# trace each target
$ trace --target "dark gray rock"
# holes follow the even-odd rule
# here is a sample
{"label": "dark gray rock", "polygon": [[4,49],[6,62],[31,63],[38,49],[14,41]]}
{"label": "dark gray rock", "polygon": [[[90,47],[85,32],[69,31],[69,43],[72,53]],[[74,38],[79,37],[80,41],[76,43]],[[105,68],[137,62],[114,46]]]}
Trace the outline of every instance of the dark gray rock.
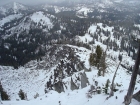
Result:
{"label": "dark gray rock", "polygon": [[78,85],[77,87],[75,83],[74,84],[72,77],[71,80],[71,90],[75,90],[78,89]]}
{"label": "dark gray rock", "polygon": [[140,102],[140,91],[137,92],[137,93],[133,95],[133,98]]}
{"label": "dark gray rock", "polygon": [[64,92],[64,90],[63,83],[60,81],[58,81],[58,82],[54,84],[55,91],[57,91],[59,93]]}
{"label": "dark gray rock", "polygon": [[89,85],[89,82],[85,73],[86,72],[82,73],[81,74],[81,88],[85,88],[87,86],[87,82]]}

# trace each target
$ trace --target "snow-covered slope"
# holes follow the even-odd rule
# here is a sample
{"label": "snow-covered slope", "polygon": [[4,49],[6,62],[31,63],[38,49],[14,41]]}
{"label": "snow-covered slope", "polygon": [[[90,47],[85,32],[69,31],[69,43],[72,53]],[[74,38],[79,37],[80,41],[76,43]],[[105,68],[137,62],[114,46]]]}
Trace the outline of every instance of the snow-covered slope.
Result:
{"label": "snow-covered slope", "polygon": [[[0,54],[0,58],[4,57],[1,61],[3,65],[11,65],[18,69],[7,66],[0,66],[0,80],[4,89],[10,97],[11,101],[3,101],[3,105],[39,105],[37,104],[44,105],[93,105],[91,104],[100,105],[123,105],[124,97],[126,95],[130,80],[131,76],[130,68],[134,66],[134,58],[137,51],[137,45],[136,41],[139,35],[139,31],[137,31],[138,25],[134,25],[135,27],[128,28],[124,25],[118,23],[113,20],[106,20],[110,14],[105,14],[110,12],[110,7],[115,6],[112,0],[107,0],[103,1],[98,5],[100,0],[97,0],[98,2],[94,4],[89,3],[94,1],[88,1],[88,3],[82,4],[78,4],[78,8],[75,4],[73,8],[57,6],[51,6],[47,5],[43,7],[44,11],[34,11],[28,14],[15,14],[16,13],[21,10],[25,10],[26,12],[27,8],[21,4],[15,3],[12,5],[7,5],[11,10],[10,12],[3,8],[5,7],[0,7],[4,14],[10,13],[14,14],[5,17],[0,20],[0,30],[3,40],[0,40],[1,45],[0,46],[3,51],[1,50]],[[91,53],[95,53],[98,45],[100,45],[103,51],[106,51],[106,60],[107,68],[104,76],[98,76],[98,69],[94,66],[90,66],[89,62],[89,58]],[[109,97],[111,83],[114,73],[119,63],[119,58],[120,54],[122,57],[122,61],[117,73],[115,81],[115,87],[116,91],[112,97],[107,100],[108,95]],[[28,98],[22,102],[18,94],[21,88]],[[138,76],[135,88],[134,93],[140,90],[140,76]],[[108,94],[105,94],[104,89],[107,82],[109,80]],[[130,105],[139,105],[140,103],[133,99]],[[118,11],[116,9],[112,16],[115,17]],[[115,0],[114,2],[120,3],[123,0]],[[99,21],[103,18],[107,21]],[[93,18],[88,18],[89,14]],[[6,62],[6,61],[13,61],[12,63]],[[76,47],[78,46],[85,46],[83,47]],[[75,17],[76,14],[79,17]],[[99,15],[103,13],[104,15]],[[6,63],[3,63],[4,60]],[[101,93],[98,91],[101,90]],[[132,31],[128,30],[132,29]]]}
{"label": "snow-covered slope", "polygon": [[33,12],[35,13],[28,15],[24,17],[22,16],[24,15],[20,14],[10,15],[4,18],[0,21],[1,30],[3,30],[5,27],[1,27],[4,25],[4,24],[9,22],[9,24],[12,20],[17,19],[23,17],[20,21],[19,23],[19,21],[15,21],[14,25],[12,27],[11,25],[7,26],[6,27],[11,27],[7,30],[4,30],[8,32],[8,31],[12,32],[9,34],[5,34],[3,38],[6,38],[12,35],[16,32],[17,34],[17,30],[19,35],[21,33],[26,29],[27,34],[31,28],[40,27],[42,29],[43,26],[48,27],[43,29],[45,30],[42,31],[46,32],[53,27],[53,25],[50,19],[50,18],[54,18],[54,16],[53,15],[45,14],[45,13],[41,11],[35,12]]}
{"label": "snow-covered slope", "polygon": [[[103,48],[105,52],[106,48],[106,45],[102,44],[105,42],[103,41],[110,40],[111,42],[115,42],[118,47],[121,48],[121,42],[122,38],[117,39],[114,33],[116,32],[112,30],[114,30],[114,27],[106,26],[105,27],[102,23],[98,23],[95,25],[96,24],[91,25],[88,29],[88,32],[83,36],[76,36],[75,39],[76,40],[79,42],[86,43],[92,43],[90,42],[94,43],[92,42],[96,43],[90,46],[92,47],[90,48],[95,49],[97,45],[104,46],[101,48]],[[109,49],[109,51],[107,51],[108,55],[114,59],[118,59],[119,54],[121,54],[123,56],[123,60],[122,64],[126,67],[129,68],[133,66],[134,64],[134,60],[132,60],[132,57],[128,56],[128,52],[127,51],[123,51],[117,50],[119,51],[114,51],[113,49]],[[101,32],[100,35],[96,36],[96,35],[98,32],[98,30],[103,30],[104,31],[110,33],[107,37],[104,33]],[[99,38],[94,38],[97,37]],[[100,29],[99,28],[100,26]]]}
{"label": "snow-covered slope", "polygon": [[0,7],[0,10],[1,14],[6,15],[4,16],[11,14],[21,13],[22,11],[26,11],[27,12],[30,8],[22,4],[16,2],[12,2],[12,3],[7,4]]}
{"label": "snow-covered slope", "polygon": [[3,8],[3,11],[1,12],[5,13],[8,12],[9,9],[11,9],[15,12],[13,13],[16,13],[20,10],[26,10],[28,8],[19,3],[15,2],[12,3],[10,3],[3,6],[0,8]]}
{"label": "snow-covered slope", "polygon": [[45,25],[52,26],[52,24],[50,20],[47,16],[45,16],[43,12],[39,11],[40,12],[37,12],[32,15],[31,14],[31,18],[30,16],[31,20],[38,24],[40,21],[41,23],[41,24]]}
{"label": "snow-covered slope", "polygon": [[[119,62],[117,61],[112,60],[109,58],[107,58],[107,62],[109,66],[110,65],[107,69],[107,71],[104,77],[98,77],[97,74],[98,71],[95,67],[91,67],[91,71],[88,71],[82,70],[79,72],[74,73],[71,77],[66,77],[62,80],[68,88],[64,91],[66,92],[58,93],[52,90],[45,94],[44,90],[45,88],[46,83],[49,79],[50,75],[53,73],[56,66],[53,67],[48,70],[40,69],[36,70],[34,66],[32,65],[34,65],[36,61],[30,65],[23,67],[21,67],[17,70],[12,69],[14,68],[8,67],[0,67],[0,77],[3,87],[7,92],[9,94],[10,94],[11,101],[3,101],[3,105],[11,104],[12,105],[16,105],[21,104],[26,105],[30,105],[34,104],[35,105],[39,104],[44,105],[46,104],[57,105],[61,102],[61,105],[73,105],[71,104],[80,105],[89,105],[93,104],[100,105],[123,105],[124,97],[126,95],[130,80],[131,76],[131,73],[127,72],[127,70],[120,66],[115,79],[116,89],[118,89],[118,91],[114,93],[114,96],[107,100],[105,99],[109,96],[102,91],[101,94],[94,94],[94,93],[90,95],[90,99],[88,96],[91,85],[95,86],[96,87],[95,81],[99,81],[97,87],[101,87],[102,89],[105,85],[108,79],[111,81],[113,77],[114,73]],[[88,61],[89,55],[91,51],[81,47],[80,48],[75,46],[68,45],[66,45],[70,47],[78,50],[75,50],[76,55],[79,56],[80,60],[86,62],[84,63],[86,67],[86,68],[90,68]],[[80,88],[77,90],[71,90],[70,87],[71,78],[72,78],[75,83],[75,84],[79,85],[82,83],[76,79],[78,76],[81,80],[81,73],[85,73],[89,82],[85,88]],[[18,93],[21,88],[27,95],[28,101],[15,101],[13,100],[19,99],[18,94]],[[134,93],[138,91],[140,86],[139,81],[140,81],[140,77],[138,76],[136,84]],[[133,99],[130,105],[140,105],[138,104],[140,103]],[[34,96],[38,93],[39,94],[38,98],[34,100]],[[38,65],[41,65],[41,62],[38,62]],[[108,93],[111,90],[109,89]]]}
{"label": "snow-covered slope", "polygon": [[4,24],[12,21],[12,20],[21,18],[23,15],[21,14],[13,14],[15,15],[10,15],[6,17],[1,19],[0,22],[0,27],[4,25]]}
{"label": "snow-covered slope", "polygon": [[85,7],[82,7],[84,8],[80,8],[77,12],[77,15],[82,15],[87,16],[88,13],[93,12],[93,10],[89,8]]}

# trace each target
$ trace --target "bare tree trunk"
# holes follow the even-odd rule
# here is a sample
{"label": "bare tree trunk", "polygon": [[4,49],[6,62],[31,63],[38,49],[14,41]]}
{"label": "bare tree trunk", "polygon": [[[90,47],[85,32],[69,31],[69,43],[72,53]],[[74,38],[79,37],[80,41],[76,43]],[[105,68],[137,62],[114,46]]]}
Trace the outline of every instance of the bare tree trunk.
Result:
{"label": "bare tree trunk", "polygon": [[115,72],[112,80],[111,89],[110,96],[109,97],[113,96],[114,94],[114,83],[117,72],[119,67],[121,63],[121,61],[120,61]]}
{"label": "bare tree trunk", "polygon": [[2,102],[1,93],[0,91],[0,103],[3,104]]}
{"label": "bare tree trunk", "polygon": [[140,44],[139,46],[137,56],[135,63],[135,65],[133,69],[131,79],[128,90],[127,94],[124,99],[124,101],[125,105],[129,105],[131,102],[132,97],[135,85],[138,72],[139,68],[140,60]]}

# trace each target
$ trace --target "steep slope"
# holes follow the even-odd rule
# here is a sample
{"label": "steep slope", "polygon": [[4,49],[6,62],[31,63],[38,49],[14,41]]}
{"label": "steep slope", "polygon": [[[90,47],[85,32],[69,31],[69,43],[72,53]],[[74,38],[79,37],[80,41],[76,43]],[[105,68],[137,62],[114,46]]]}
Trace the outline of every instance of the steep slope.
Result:
{"label": "steep slope", "polygon": [[[69,75],[65,74],[65,70],[63,67],[64,78],[60,77],[63,84],[64,90],[64,92],[60,93],[58,93],[53,90],[51,90],[47,89],[47,83],[50,79],[53,83],[53,80],[55,77],[54,73],[57,68],[62,63],[54,57],[58,57],[59,51],[65,52],[63,56],[64,56],[62,60],[64,61],[64,66],[66,62],[67,63],[70,63],[70,60],[68,60],[69,55],[67,51],[73,51],[71,49],[73,49],[75,55],[77,55],[81,62],[85,62],[84,65],[86,68],[90,68],[88,61],[91,51],[81,47],[81,48],[74,46],[68,45],[64,47],[62,44],[62,46],[55,48],[54,53],[56,54],[56,56],[52,55],[52,57],[49,62],[48,59],[50,58],[46,58],[47,56],[50,57],[47,53],[46,57],[43,57],[41,61],[33,61],[29,63],[24,67],[21,67],[17,70],[12,69],[14,68],[8,67],[2,67],[1,65],[1,69],[0,76],[3,87],[7,92],[9,94],[12,101],[10,102],[3,101],[3,104],[6,105],[10,103],[12,105],[20,104],[24,104],[29,105],[34,103],[35,105],[39,103],[39,104],[43,105],[47,103],[51,103],[54,105],[56,105],[60,103],[63,105],[64,104],[70,105],[74,103],[76,105],[89,105],[94,104],[103,105],[123,105],[122,101],[123,102],[125,94],[126,94],[130,79],[131,75],[131,73],[127,72],[128,71],[121,66],[120,66],[116,76],[115,82],[117,91],[113,94],[116,94],[108,100],[106,99],[108,95],[104,93],[104,88],[107,80],[111,81],[118,63],[118,61],[111,60],[110,57],[106,59],[108,64],[110,65],[107,69],[107,71],[104,77],[100,76],[97,75],[98,71],[96,67],[91,67],[91,71],[87,71],[86,69],[79,68],[80,71],[72,72],[74,71],[70,72],[73,74]],[[19,99],[18,93],[21,88],[27,95],[27,99],[31,101],[19,101],[15,102],[14,100]],[[101,94],[96,93],[90,93],[91,87],[93,86],[96,88],[101,86]],[[87,86],[83,87],[81,87],[81,83],[83,83],[83,76],[81,75],[85,74],[87,78],[88,82],[87,81]],[[138,76],[136,84],[135,92],[137,92],[138,91],[140,86],[139,81],[139,76]],[[71,85],[72,81],[77,86],[79,86],[78,89],[72,91]],[[133,99],[131,103],[131,105],[140,105],[137,101]],[[39,94],[36,100],[32,99],[36,97],[37,92]],[[46,63],[50,63],[49,65],[49,69],[46,68],[48,64]],[[110,88],[108,86],[108,93],[110,92]],[[54,60],[57,60],[54,65]],[[53,50],[54,48],[50,48]],[[69,50],[65,50],[68,48]],[[60,80],[58,79],[56,78],[56,80]],[[98,82],[97,84],[95,83]],[[110,82],[109,85],[110,87]],[[44,93],[47,92],[46,94]],[[113,102],[116,101],[115,103]]]}
{"label": "steep slope", "polygon": [[[16,19],[18,19],[22,17],[24,15],[20,14],[13,14],[15,15],[10,15],[6,17],[1,19],[0,22],[0,28],[2,27],[7,23],[9,23]],[[1,30],[2,30],[3,29],[1,29]]]}
{"label": "steep slope", "polygon": [[[48,43],[49,39],[48,40],[50,33],[49,35],[49,30],[52,29],[53,25],[53,24],[50,19],[53,19],[54,17],[53,15],[47,14],[43,12],[39,11],[40,12],[34,12],[34,13],[27,16],[25,16],[21,18],[16,17],[16,19],[12,18],[14,19],[13,22],[7,22],[11,20],[10,19],[6,22],[8,23],[4,23],[4,19],[6,20],[6,18],[4,18],[2,21],[3,23],[1,23],[1,40],[4,40],[0,43],[1,45],[0,49],[1,48],[2,49],[4,48],[5,50],[1,50],[0,52],[1,56],[0,61],[3,65],[5,61],[10,63],[10,65],[19,65],[19,61],[21,66],[22,63],[22,65],[28,62],[30,58],[33,59],[37,58],[38,53],[40,55],[44,54],[44,49],[42,50],[43,47],[45,43]],[[7,58],[5,54],[3,53],[6,51],[8,55],[12,55],[8,57],[9,61],[6,60]],[[31,49],[29,46],[30,44],[32,47]],[[20,52],[21,53],[17,53],[17,50]],[[18,55],[20,54],[24,55],[22,56]],[[24,56],[28,56],[27,58]],[[11,17],[14,16],[13,14]],[[18,16],[17,14],[16,16]],[[14,50],[15,48],[16,50]],[[39,53],[40,51],[40,54]],[[32,53],[34,54],[31,54]]]}

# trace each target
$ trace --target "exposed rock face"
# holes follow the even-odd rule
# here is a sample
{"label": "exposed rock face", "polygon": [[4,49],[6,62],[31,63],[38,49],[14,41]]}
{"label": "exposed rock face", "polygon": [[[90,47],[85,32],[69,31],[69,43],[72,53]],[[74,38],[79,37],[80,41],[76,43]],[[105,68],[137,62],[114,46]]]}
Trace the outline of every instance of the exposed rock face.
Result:
{"label": "exposed rock face", "polygon": [[137,93],[133,95],[133,98],[140,102],[140,91],[137,92]]}
{"label": "exposed rock face", "polygon": [[63,83],[60,81],[58,81],[58,82],[54,84],[55,91],[57,91],[59,93],[64,92],[64,90]]}
{"label": "exposed rock face", "polygon": [[81,74],[81,88],[85,88],[87,86],[87,82],[88,84],[89,82],[85,73],[86,72],[82,73]]}
{"label": "exposed rock face", "polygon": [[71,90],[75,90],[78,89],[78,88],[75,83],[74,84],[72,77],[71,79]]}

